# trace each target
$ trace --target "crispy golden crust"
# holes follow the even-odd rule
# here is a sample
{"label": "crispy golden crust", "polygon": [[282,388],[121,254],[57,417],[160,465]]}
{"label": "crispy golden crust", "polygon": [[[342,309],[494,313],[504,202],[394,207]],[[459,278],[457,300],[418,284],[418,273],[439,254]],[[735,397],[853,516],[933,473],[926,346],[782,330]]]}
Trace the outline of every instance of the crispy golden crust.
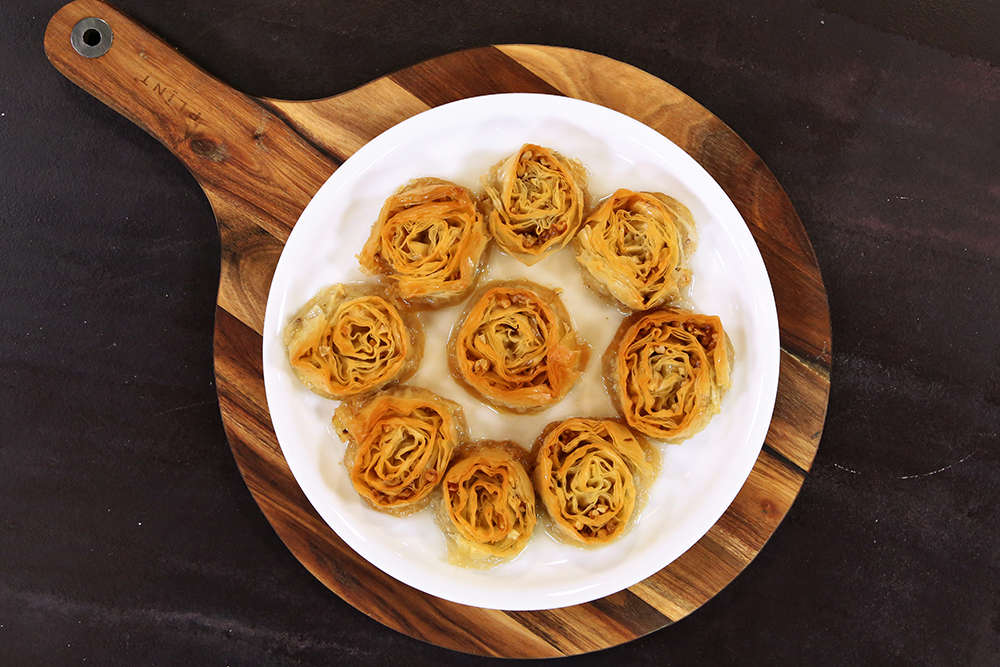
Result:
{"label": "crispy golden crust", "polygon": [[620,189],[609,197],[588,217],[576,238],[577,260],[589,278],[588,285],[614,298],[631,310],[645,310],[679,300],[682,290],[690,283],[691,273],[688,267],[688,257],[694,252],[696,240],[694,222],[688,209],[681,203],[661,193],[637,192]]}
{"label": "crispy golden crust", "polygon": [[446,474],[442,487],[443,511],[448,523],[447,533],[459,562],[478,567],[488,567],[514,557],[524,549],[531,537],[536,523],[535,492],[524,464],[526,453],[513,443],[481,441],[460,449]]}
{"label": "crispy golden crust", "polygon": [[605,355],[605,375],[612,401],[631,427],[650,437],[674,443],[682,441],[700,431],[720,409],[721,399],[730,386],[730,373],[733,356],[732,346],[719,318],[677,309],[661,309],[626,317]]}
{"label": "crispy golden crust", "polygon": [[340,399],[369,394],[391,383],[404,380],[415,372],[423,349],[422,327],[416,318],[401,311],[390,297],[377,285],[361,284],[337,284],[324,289],[300,309],[285,328],[283,340],[291,367],[299,379],[313,392],[329,398]]}
{"label": "crispy golden crust", "polygon": [[533,479],[536,491],[556,531],[567,541],[592,546],[603,545],[620,538],[631,524],[647,486],[651,483],[658,469],[659,455],[645,439],[632,433],[624,423],[616,419],[571,418],[549,424],[535,443],[533,451]]}
{"label": "crispy golden crust", "polygon": [[587,205],[586,172],[579,162],[569,159],[550,149],[532,144],[525,144],[516,152],[493,167],[483,180],[485,195],[484,202],[490,232],[501,248],[525,264],[532,265],[548,254],[566,245],[579,229]]}
{"label": "crispy golden crust", "polygon": [[459,301],[474,287],[489,238],[484,220],[471,193],[465,188],[444,180],[432,178],[421,178],[410,181],[386,200],[372,229],[370,236],[358,258],[365,271],[384,275],[396,288],[401,298],[417,306],[438,307]]}
{"label": "crispy golden crust", "polygon": [[571,326],[568,313],[555,291],[527,281],[499,281],[484,285],[472,300],[471,304],[452,332],[449,344],[449,366],[454,377],[477,397],[501,410],[522,413],[539,411],[561,400],[577,381],[589,357],[589,346],[578,338]]}
{"label": "crispy golden crust", "polygon": [[384,391],[368,399],[343,402],[335,411],[333,425],[341,439],[348,443],[345,459],[353,485],[359,494],[377,509],[397,514],[412,512],[424,506],[431,492],[443,478],[454,451],[465,440],[466,426],[461,406],[420,387],[398,386]]}

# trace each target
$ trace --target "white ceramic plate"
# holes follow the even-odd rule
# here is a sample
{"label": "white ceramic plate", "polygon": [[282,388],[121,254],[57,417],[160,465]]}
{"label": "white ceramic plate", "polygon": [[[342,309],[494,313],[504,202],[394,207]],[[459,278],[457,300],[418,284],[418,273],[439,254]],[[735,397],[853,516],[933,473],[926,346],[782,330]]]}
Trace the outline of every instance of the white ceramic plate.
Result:
{"label": "white ceramic plate", "polygon": [[[607,108],[565,97],[529,94],[502,94],[468,99],[438,107],[406,120],[366,144],[330,177],[304,210],[281,255],[269,293],[263,335],[263,361],[267,399],[277,438],[295,478],[319,514],[348,545],[384,572],[424,592],[467,605],[513,610],[554,608],[586,602],[617,592],[655,573],[685,552],[717,521],[739,491],[755,463],[769,424],[778,380],[779,336],[773,295],[761,256],[740,214],[715,181],[683,150],[649,127]],[[478,191],[481,173],[526,142],[539,143],[581,160],[588,170],[590,193],[600,199],[619,187],[665,192],[688,205],[696,221],[700,242],[692,263],[694,280],[690,298],[699,311],[720,316],[736,350],[732,384],[719,413],[703,431],[681,445],[660,445],[663,467],[634,528],[619,541],[600,549],[582,549],[557,542],[539,529],[524,552],[513,561],[487,571],[459,568],[447,562],[445,541],[429,510],[402,519],[371,510],[353,489],[343,462],[344,447],[330,425],[336,402],[313,395],[294,378],[281,343],[282,328],[301,305],[327,284],[363,279],[355,259],[385,198],[407,180],[425,175],[448,179]],[[560,289],[578,332],[594,347],[586,374],[565,400],[538,416],[497,415],[467,394],[446,372],[445,342],[462,306],[424,314],[427,348],[419,372],[408,383],[426,387],[464,405],[473,438],[513,439],[528,449],[546,422],[568,417],[615,414],[600,382],[600,357],[623,318],[584,287],[570,248],[527,268],[494,249],[488,278],[525,277]]]}

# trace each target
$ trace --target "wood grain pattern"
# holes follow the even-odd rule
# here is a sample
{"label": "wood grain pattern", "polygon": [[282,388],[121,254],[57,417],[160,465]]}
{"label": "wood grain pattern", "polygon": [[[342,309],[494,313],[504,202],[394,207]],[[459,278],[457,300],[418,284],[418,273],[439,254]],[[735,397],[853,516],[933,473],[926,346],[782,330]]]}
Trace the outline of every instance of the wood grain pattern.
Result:
{"label": "wood grain pattern", "polygon": [[[595,54],[552,47],[509,45],[458,52],[416,65],[337,96],[315,101],[256,100],[231,89],[190,63],[155,36],[98,0],[79,0],[64,7],[52,18],[45,35],[46,54],[63,74],[158,138],[188,166],[206,192],[217,219],[223,248],[215,334],[215,371],[221,414],[234,457],[256,502],[294,556],[331,590],[374,619],[405,634],[460,651],[508,657],[548,657],[597,650],[625,642],[685,617],[727,585],[759,552],[793,503],[818,448],[828,398],[831,339],[825,290],[809,241],[790,201],[760,158],[727,126],[676,88],[634,67]],[[740,494],[710,531],[676,562],[629,589],[588,604],[536,612],[504,612],[458,605],[421,593],[381,573],[348,548],[318,516],[296,484],[275,438],[266,404],[261,367],[261,331],[268,287],[284,241],[310,197],[340,163],[377,134],[426,108],[466,97],[497,92],[546,92],[593,101],[641,120],[680,145],[717,179],[742,212],[762,252],[775,291],[782,345],[778,398],[765,446]],[[105,56],[87,61],[70,48],[69,32],[81,17],[103,17],[115,32],[113,47]]]}
{"label": "wood grain pattern", "polygon": [[318,147],[341,160],[345,159],[374,137],[405,119],[430,108],[426,103],[392,80],[384,77],[368,83],[346,94],[317,100],[291,101],[266,98],[260,101],[285,120]]}
{"label": "wood grain pattern", "polygon": [[499,92],[520,92],[562,94],[557,89],[496,49],[489,48],[458,52],[448,54],[389,75],[390,79],[400,85],[432,107],[460,99]]}

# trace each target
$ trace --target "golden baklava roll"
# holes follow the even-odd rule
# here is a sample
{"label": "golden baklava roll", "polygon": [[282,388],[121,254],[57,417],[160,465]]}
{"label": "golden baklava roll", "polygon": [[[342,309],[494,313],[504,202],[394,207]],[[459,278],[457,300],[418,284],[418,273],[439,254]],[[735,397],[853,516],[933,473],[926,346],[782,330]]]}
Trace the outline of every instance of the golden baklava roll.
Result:
{"label": "golden baklava roll", "polygon": [[430,307],[440,307],[457,301],[468,294],[475,284],[489,238],[484,220],[470,191],[449,181],[433,178],[420,178],[408,182],[386,200],[359,257],[360,264],[366,272],[384,275],[396,288],[401,298],[415,305]]}
{"label": "golden baklava roll", "polygon": [[691,279],[688,261],[695,248],[696,240],[694,222],[689,210],[678,201],[661,193],[642,192],[620,189],[603,201],[587,218],[576,238],[577,261],[585,271],[588,284],[597,291],[611,296],[629,309],[646,310],[678,300]]}
{"label": "golden baklava roll", "polygon": [[572,418],[548,425],[534,446],[533,478],[536,490],[558,536],[571,542],[595,547],[620,538],[631,524],[648,486],[655,477],[659,463],[658,453],[645,439],[632,433],[626,425],[615,419]]}
{"label": "golden baklava roll", "polygon": [[481,441],[460,449],[445,476],[442,487],[442,509],[453,562],[474,567],[489,567],[519,555],[530,539],[536,523],[535,491],[524,464],[527,452],[511,442]]}
{"label": "golden baklava roll", "polygon": [[421,508],[426,504],[432,491],[443,478],[456,447],[464,442],[466,431],[465,419],[461,406],[426,389],[402,385],[388,389],[366,399],[346,401],[335,410],[333,425],[341,440],[348,443],[345,458],[353,485],[357,492],[376,509],[396,514],[404,514]]}
{"label": "golden baklava roll", "polygon": [[628,317],[621,325],[605,355],[605,371],[612,400],[631,427],[653,438],[675,443],[682,441],[700,431],[720,409],[721,400],[729,387],[733,348],[719,317],[700,314],[678,309],[661,309]]}
{"label": "golden baklava roll", "polygon": [[525,264],[532,265],[550,253],[565,246],[573,238],[582,222],[587,203],[585,169],[578,161],[567,158],[548,148],[532,144],[525,144],[515,153],[493,167],[484,179],[486,216],[490,232],[501,248]]}
{"label": "golden baklava roll", "polygon": [[569,315],[555,291],[529,281],[495,281],[482,287],[472,300],[470,306],[453,330],[449,343],[449,365],[453,376],[475,396],[501,410],[520,413],[540,411],[561,400],[577,381],[589,358],[589,346],[579,338],[571,325]]}
{"label": "golden baklava roll", "polygon": [[423,331],[418,319],[401,311],[379,286],[366,284],[337,284],[324,289],[297,312],[285,329],[283,340],[292,369],[303,384],[319,395],[335,399],[343,399],[373,392],[391,383],[404,380],[415,372],[423,351]]}

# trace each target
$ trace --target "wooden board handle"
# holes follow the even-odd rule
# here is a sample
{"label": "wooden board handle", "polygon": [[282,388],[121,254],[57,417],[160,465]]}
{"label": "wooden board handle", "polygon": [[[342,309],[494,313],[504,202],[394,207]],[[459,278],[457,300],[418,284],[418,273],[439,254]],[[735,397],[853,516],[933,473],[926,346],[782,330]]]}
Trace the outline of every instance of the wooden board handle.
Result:
{"label": "wooden board handle", "polygon": [[133,20],[100,0],[77,0],[62,7],[48,23],[43,43],[50,62],[67,78],[153,135],[187,165],[206,191],[218,214],[221,202],[247,201],[260,211],[262,219],[255,221],[283,240],[310,198],[336,165],[250,97],[220,82]]}

